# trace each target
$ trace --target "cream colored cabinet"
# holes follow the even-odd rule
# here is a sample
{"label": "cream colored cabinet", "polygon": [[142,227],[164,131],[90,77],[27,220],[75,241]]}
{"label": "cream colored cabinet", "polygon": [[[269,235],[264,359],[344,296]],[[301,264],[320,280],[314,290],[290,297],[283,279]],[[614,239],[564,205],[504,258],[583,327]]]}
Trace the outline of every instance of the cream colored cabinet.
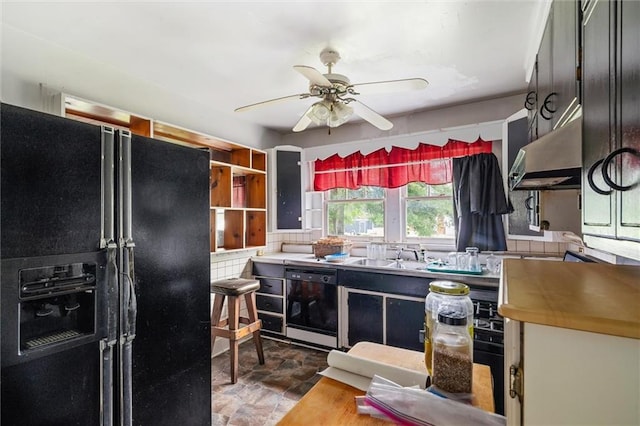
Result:
{"label": "cream colored cabinet", "polygon": [[505,411],[508,425],[640,425],[640,308],[640,267],[596,264],[505,259],[501,276],[499,313],[505,317]]}

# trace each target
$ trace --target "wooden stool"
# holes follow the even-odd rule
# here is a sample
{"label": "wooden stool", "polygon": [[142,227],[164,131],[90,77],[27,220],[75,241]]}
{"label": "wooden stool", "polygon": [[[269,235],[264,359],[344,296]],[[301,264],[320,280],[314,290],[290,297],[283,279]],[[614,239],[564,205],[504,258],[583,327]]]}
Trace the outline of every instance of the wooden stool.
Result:
{"label": "wooden stool", "polygon": [[[230,344],[231,382],[236,384],[238,375],[238,341],[252,332],[260,364],[264,364],[264,357],[260,332],[263,324],[257,315],[255,292],[260,286],[259,280],[234,278],[211,282],[211,292],[215,294],[211,315],[211,345],[212,351],[216,336],[228,338]],[[249,317],[240,317],[240,299],[244,295]],[[228,319],[220,320],[225,297],[228,297]],[[241,328],[238,323],[246,324]]]}

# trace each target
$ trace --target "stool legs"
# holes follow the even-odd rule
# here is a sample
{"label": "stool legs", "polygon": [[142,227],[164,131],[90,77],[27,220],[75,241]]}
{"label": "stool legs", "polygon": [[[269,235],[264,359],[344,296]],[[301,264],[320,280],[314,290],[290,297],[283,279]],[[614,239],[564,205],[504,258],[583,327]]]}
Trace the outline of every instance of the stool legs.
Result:
{"label": "stool legs", "polygon": [[[261,337],[260,335],[261,321],[258,319],[255,292],[244,294],[249,318],[240,316],[240,310],[241,296],[226,296],[222,294],[215,294],[211,315],[211,350],[213,351],[215,341],[217,336],[229,339],[230,353],[230,369],[231,383],[237,383],[239,369],[238,350],[240,340],[244,337],[251,333],[257,351],[259,363],[263,364],[265,363]],[[228,319],[221,320],[222,313],[225,297],[228,301]],[[241,322],[244,327],[239,327]]]}
{"label": "stool legs", "polygon": [[[245,295],[245,300],[248,312],[249,320],[250,324],[259,321],[257,314],[256,297],[254,292]],[[259,362],[262,366],[265,363],[264,358],[262,343],[260,332],[260,328],[256,329],[258,330],[253,331],[253,338],[257,353]]]}
{"label": "stool legs", "polygon": [[214,297],[214,303],[212,308],[211,319],[212,332],[211,335],[211,351],[213,354],[214,345],[217,334],[213,331],[215,331],[214,327],[219,327],[220,323],[221,316],[224,303],[225,297],[224,295],[216,294]]}
{"label": "stool legs", "polygon": [[238,348],[239,342],[236,337],[236,331],[239,327],[240,313],[240,298],[238,297],[231,296],[228,300],[229,319],[228,317],[230,334],[235,337],[230,339],[230,350],[231,372],[231,382],[236,384],[238,375]]}

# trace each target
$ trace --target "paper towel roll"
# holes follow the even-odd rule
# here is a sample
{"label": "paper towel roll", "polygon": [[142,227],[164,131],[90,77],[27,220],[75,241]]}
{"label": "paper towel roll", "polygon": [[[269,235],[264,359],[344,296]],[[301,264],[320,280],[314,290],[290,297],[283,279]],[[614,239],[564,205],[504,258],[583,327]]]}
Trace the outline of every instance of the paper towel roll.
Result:
{"label": "paper towel roll", "polygon": [[327,357],[327,362],[329,367],[320,373],[323,375],[350,385],[364,391],[368,389],[372,377],[376,375],[383,377],[394,382],[403,387],[418,386],[422,389],[425,388],[429,375],[425,372],[421,372],[404,368],[359,357],[335,350],[332,350]]}

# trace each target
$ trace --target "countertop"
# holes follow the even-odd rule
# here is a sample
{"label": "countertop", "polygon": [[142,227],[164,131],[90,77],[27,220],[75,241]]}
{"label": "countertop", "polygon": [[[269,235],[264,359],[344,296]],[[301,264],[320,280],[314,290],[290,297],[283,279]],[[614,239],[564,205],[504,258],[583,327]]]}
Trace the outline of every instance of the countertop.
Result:
{"label": "countertop", "polygon": [[254,262],[258,262],[280,264],[291,266],[310,266],[322,268],[335,268],[368,271],[387,274],[431,278],[441,279],[445,280],[462,281],[466,283],[498,288],[499,282],[499,276],[495,274],[490,274],[485,270],[482,275],[456,274],[427,271],[419,268],[426,268],[426,262],[407,261],[403,261],[405,269],[387,266],[382,267],[358,265],[354,263],[365,258],[352,256],[348,258],[343,262],[337,263],[331,262],[321,259],[316,259],[314,255],[310,253],[276,252],[278,253],[270,253],[260,256],[255,256],[250,259]]}
{"label": "countertop", "polygon": [[[364,395],[365,392],[327,377],[322,377],[319,381],[281,420],[277,425],[391,425],[389,422],[366,415],[358,415],[354,396]],[[369,342],[359,342],[348,352],[357,356],[420,371],[426,371],[423,353]],[[490,369],[487,365],[473,364],[473,390],[474,398],[473,405],[486,411],[494,412],[493,389]]]}
{"label": "countertop", "polygon": [[499,295],[499,312],[502,316],[519,321],[631,338],[640,339],[640,266],[602,264],[597,263],[548,262],[533,260],[506,259],[503,264]]}

